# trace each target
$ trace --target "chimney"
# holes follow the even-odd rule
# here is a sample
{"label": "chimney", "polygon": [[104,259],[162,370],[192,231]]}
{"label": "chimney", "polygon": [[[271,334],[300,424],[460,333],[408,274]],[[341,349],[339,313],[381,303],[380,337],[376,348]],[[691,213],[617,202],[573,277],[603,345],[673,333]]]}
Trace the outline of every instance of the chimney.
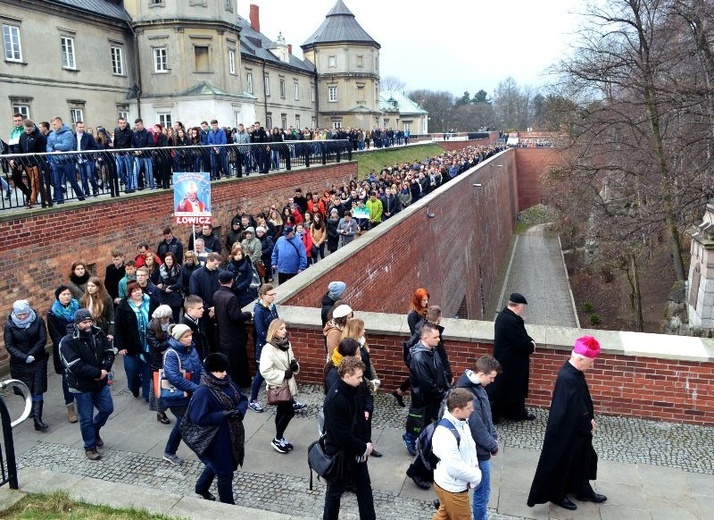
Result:
{"label": "chimney", "polygon": [[260,32],[259,6],[254,4],[250,4],[250,21],[251,27],[255,32]]}
{"label": "chimney", "polygon": [[293,54],[292,49],[292,44],[288,44],[288,52],[291,56]]}

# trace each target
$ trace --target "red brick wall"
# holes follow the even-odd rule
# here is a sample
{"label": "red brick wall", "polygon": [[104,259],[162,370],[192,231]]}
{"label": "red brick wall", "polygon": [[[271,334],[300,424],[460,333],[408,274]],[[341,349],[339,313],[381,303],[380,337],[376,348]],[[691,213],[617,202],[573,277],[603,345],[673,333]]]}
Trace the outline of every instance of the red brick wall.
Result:
{"label": "red brick wall", "polygon": [[[484,164],[470,174],[461,176],[447,184],[448,189],[431,195],[429,201],[418,201],[416,206],[407,208],[414,215],[398,222],[388,221],[378,229],[386,230],[381,236],[373,237],[371,231],[355,241],[369,240],[369,246],[355,248],[336,266],[313,281],[282,303],[297,306],[318,306],[330,280],[341,280],[347,283],[349,303],[364,312],[408,313],[411,296],[418,287],[426,287],[431,295],[431,303],[441,305],[445,317],[455,317],[463,298],[467,299],[469,319],[482,319],[482,300],[487,303],[491,295],[498,290],[498,271],[508,249],[511,231],[516,217],[515,164],[513,151],[508,151]],[[434,218],[428,218],[426,213],[434,213]],[[482,184],[480,188],[473,187],[474,183]]]}
{"label": "red brick wall", "polygon": [[[26,299],[45,316],[54,298],[55,287],[68,281],[70,266],[74,261],[82,260],[95,265],[95,272],[103,279],[106,265],[111,262],[111,250],[117,248],[124,249],[127,259],[135,257],[137,243],[145,240],[153,247],[161,241],[163,228],[169,225],[186,246],[191,230],[190,226],[179,226],[172,223],[173,191],[147,191],[140,195],[79,205],[69,204],[51,209],[34,211],[26,216],[0,218],[0,308],[0,315],[4,321],[15,299]],[[296,170],[264,176],[256,174],[239,180],[234,179],[212,184],[213,218],[214,226],[222,226],[222,242],[229,229],[230,221],[239,205],[248,213],[258,213],[263,207],[275,203],[280,209],[298,186],[306,190],[323,190],[342,183],[357,174],[357,163],[345,162],[338,165]],[[0,351],[0,367],[7,363],[7,355],[3,347]]]}
{"label": "red brick wall", "polygon": [[517,188],[518,194],[518,211],[521,211],[541,202],[548,195],[542,193],[542,188],[540,183],[540,179],[544,171],[550,167],[559,164],[559,153],[556,149],[550,148],[515,148],[516,165],[518,184]]}
{"label": "red brick wall", "polygon": [[[587,379],[597,414],[618,415],[695,424],[714,425],[714,366],[710,363],[700,363],[606,354],[599,357],[594,368],[587,372]],[[382,382],[381,391],[390,391],[396,388],[409,373],[402,360],[401,337],[370,333],[367,322],[367,340],[370,347],[370,357]],[[549,407],[554,382],[560,368],[569,357],[569,351],[540,346],[531,359],[530,384],[528,406]],[[293,347],[301,364],[300,382],[322,384],[322,367],[325,361],[322,332],[292,325],[290,329]],[[473,368],[478,357],[492,353],[492,344],[484,343],[446,340],[445,343],[454,374],[458,376],[467,368]]]}

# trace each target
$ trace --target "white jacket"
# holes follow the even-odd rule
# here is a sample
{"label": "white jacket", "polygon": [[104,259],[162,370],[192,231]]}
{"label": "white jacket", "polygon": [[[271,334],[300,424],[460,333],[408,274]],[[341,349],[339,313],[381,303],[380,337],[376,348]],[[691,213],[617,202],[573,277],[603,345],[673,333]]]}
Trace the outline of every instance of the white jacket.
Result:
{"label": "white jacket", "polygon": [[457,447],[457,441],[452,431],[445,427],[440,425],[435,428],[432,440],[432,451],[440,460],[434,471],[434,482],[443,489],[450,492],[461,492],[467,490],[469,485],[473,488],[477,487],[481,480],[481,472],[478,466],[476,446],[471,434],[468,421],[457,419],[446,410],[443,417],[454,425],[460,436],[460,441]]}
{"label": "white jacket", "polygon": [[[272,387],[281,387],[285,382],[285,371],[290,368],[290,361],[295,359],[292,347],[289,347],[288,351],[284,351],[276,347],[270,343],[266,343],[263,347],[259,364],[259,370],[268,385]],[[293,377],[287,380],[292,398],[298,396],[298,388],[295,377],[299,372],[299,368],[297,372],[293,372]]]}

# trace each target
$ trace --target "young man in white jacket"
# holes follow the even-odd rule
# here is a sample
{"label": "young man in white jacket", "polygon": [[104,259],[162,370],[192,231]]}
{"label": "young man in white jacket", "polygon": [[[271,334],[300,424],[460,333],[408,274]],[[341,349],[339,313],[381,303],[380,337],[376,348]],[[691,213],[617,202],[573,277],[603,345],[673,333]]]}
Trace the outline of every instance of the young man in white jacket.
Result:
{"label": "young man in white jacket", "polygon": [[447,399],[447,410],[435,430],[432,439],[432,452],[440,459],[434,471],[434,488],[441,504],[431,520],[472,520],[468,490],[479,485],[481,478],[481,472],[479,468],[476,447],[469,428],[468,419],[473,411],[473,394],[464,388],[454,389]]}

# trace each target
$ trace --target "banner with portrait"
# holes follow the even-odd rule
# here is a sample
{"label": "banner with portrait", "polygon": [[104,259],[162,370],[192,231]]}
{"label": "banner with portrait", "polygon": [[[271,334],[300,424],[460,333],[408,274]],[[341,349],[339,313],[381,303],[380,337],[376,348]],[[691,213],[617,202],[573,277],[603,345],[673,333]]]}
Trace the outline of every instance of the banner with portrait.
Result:
{"label": "banner with portrait", "polygon": [[176,224],[212,224],[211,207],[211,188],[209,172],[174,172],[173,176],[174,196],[174,220]]}

